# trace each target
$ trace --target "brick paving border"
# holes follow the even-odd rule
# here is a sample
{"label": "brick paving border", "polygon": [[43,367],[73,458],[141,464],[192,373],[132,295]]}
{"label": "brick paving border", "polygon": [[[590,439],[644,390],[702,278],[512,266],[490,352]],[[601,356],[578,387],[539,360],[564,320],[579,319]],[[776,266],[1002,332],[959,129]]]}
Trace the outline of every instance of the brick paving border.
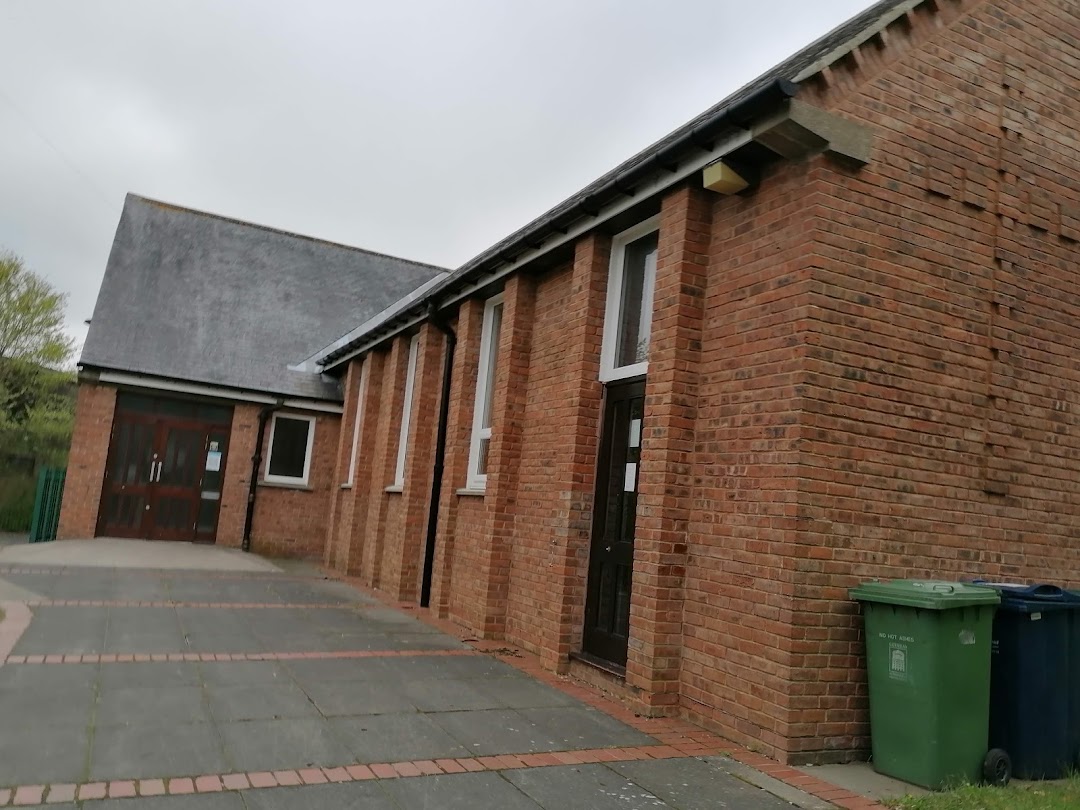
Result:
{"label": "brick paving border", "polygon": [[[355,764],[340,766],[180,776],[74,784],[26,785],[0,789],[0,807],[37,805],[71,801],[76,795],[80,801],[109,798],[181,795],[358,781],[404,779],[440,774],[527,769],[572,765],[686,758],[704,755],[730,754],[730,747],[717,738],[712,745],[675,746],[665,745],[601,748],[538,753],[504,754],[495,756]],[[849,810],[884,810],[877,803],[782,766],[766,769],[773,762],[763,758],[767,774],[790,784],[787,771],[797,774],[800,781],[792,786]]]}
{"label": "brick paving border", "polygon": [[473,649],[417,649],[413,650],[294,651],[288,652],[221,653],[204,652],[162,653],[17,655],[0,658],[0,665],[109,664],[120,663],[267,661],[347,659],[402,657],[475,656],[482,653]]}
{"label": "brick paving border", "polygon": [[118,608],[135,607],[168,608],[258,609],[307,609],[318,610],[352,608],[364,603],[352,602],[320,603],[270,603],[159,601],[113,600],[70,600],[36,599],[20,603],[30,607],[114,607]]}

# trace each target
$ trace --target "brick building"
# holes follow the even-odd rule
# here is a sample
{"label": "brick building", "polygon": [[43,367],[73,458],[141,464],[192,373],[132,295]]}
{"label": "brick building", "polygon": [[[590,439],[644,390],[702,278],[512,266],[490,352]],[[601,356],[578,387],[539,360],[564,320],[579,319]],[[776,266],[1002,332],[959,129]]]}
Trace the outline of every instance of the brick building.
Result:
{"label": "brick building", "polygon": [[[842,758],[868,746],[859,621],[845,589],[869,577],[966,576],[1080,582],[1080,365],[1078,254],[1080,250],[1080,7],[1070,0],[889,0],[870,9],[445,278],[414,303],[334,344],[319,360],[347,380],[337,477],[353,484],[336,492],[326,560],[403,600],[417,600],[488,638],[503,638],[537,653],[548,666],[602,682],[654,713],[681,712],[790,762]],[[448,350],[452,360],[443,443],[438,415]]]}
{"label": "brick building", "polygon": [[440,269],[128,195],[122,214],[80,362],[76,418],[59,529],[61,539],[111,536],[220,543],[275,555],[320,556],[329,511],[342,405],[339,382],[304,364],[303,359],[367,315],[374,315],[415,288],[443,274]]}
{"label": "brick building", "polygon": [[416,601],[488,638],[503,639],[537,653],[546,666],[600,683],[654,714],[681,713],[787,762],[839,760],[869,746],[859,621],[846,589],[867,577],[984,577],[1080,583],[1080,433],[1080,326],[1080,152],[1080,7],[1072,0],[888,0],[880,2],[463,266],[375,316],[311,356],[322,373],[341,379],[343,406],[327,497],[325,561],[402,600]]}

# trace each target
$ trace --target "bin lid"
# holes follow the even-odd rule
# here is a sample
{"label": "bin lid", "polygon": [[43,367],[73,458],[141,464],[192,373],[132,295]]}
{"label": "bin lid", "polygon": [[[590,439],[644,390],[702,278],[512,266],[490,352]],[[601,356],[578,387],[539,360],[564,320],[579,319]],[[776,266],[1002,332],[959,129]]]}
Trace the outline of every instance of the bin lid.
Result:
{"label": "bin lid", "polygon": [[1002,605],[1012,610],[1022,612],[1034,612],[1050,610],[1080,610],[1080,594],[1074,593],[1052,584],[1021,584],[988,582],[976,579],[973,584],[995,589],[1001,595]]}
{"label": "bin lid", "polygon": [[975,605],[996,605],[1001,601],[998,592],[991,588],[955,582],[928,580],[895,580],[891,581],[874,581],[864,583],[848,592],[853,600],[938,610],[945,610]]}

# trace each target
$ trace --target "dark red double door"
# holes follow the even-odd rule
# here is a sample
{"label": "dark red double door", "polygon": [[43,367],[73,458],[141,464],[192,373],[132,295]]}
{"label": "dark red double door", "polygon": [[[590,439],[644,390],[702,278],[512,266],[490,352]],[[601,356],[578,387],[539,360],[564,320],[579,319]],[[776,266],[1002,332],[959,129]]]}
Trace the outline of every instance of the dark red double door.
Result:
{"label": "dark red double door", "polygon": [[105,474],[97,533],[101,536],[130,537],[147,539],[210,542],[215,540],[233,408],[194,402],[121,393],[118,398]]}

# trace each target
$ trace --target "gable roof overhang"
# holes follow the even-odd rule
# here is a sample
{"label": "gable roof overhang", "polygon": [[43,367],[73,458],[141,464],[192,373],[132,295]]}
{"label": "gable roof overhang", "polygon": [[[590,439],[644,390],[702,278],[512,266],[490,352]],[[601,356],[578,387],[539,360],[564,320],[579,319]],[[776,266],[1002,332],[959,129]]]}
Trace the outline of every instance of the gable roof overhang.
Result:
{"label": "gable roof overhang", "polygon": [[803,148],[834,152],[829,140],[839,125],[844,143],[833,154],[860,163],[870,149],[866,132],[817,108],[801,105],[795,98],[801,85],[884,31],[888,26],[917,7],[936,0],[881,0],[675,131],[638,154],[413,297],[397,303],[311,357],[309,362],[329,372],[398,334],[416,327],[435,311],[444,309],[567,246],[587,233],[656,202],[660,194],[721,159],[735,155],[758,163],[791,157]]}

